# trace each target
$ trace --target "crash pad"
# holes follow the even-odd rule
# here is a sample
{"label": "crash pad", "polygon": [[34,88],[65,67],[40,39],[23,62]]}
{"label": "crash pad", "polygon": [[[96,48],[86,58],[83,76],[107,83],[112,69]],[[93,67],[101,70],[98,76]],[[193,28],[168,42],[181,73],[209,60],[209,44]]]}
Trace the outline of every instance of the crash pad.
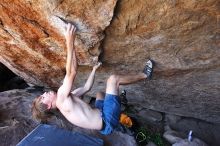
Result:
{"label": "crash pad", "polygon": [[70,131],[63,129],[57,127],[53,125],[41,124],[38,126],[25,137],[16,145],[19,146],[103,146],[103,140],[99,138],[92,137],[87,135],[76,132]]}

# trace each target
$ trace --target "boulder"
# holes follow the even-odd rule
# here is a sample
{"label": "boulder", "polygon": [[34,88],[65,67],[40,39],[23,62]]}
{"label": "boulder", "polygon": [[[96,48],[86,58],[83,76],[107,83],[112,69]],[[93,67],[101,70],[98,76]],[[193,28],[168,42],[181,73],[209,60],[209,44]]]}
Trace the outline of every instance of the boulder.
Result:
{"label": "boulder", "polygon": [[219,16],[219,5],[217,0],[205,1],[193,1],[189,0],[183,1],[164,1],[156,0],[152,1],[140,0],[134,0],[130,1],[122,0],[117,3],[115,11],[115,16],[112,20],[111,24],[106,31],[106,36],[103,45],[103,59],[110,71],[105,71],[112,73],[115,71],[126,74],[130,72],[142,71],[145,62],[149,57],[155,61],[155,67],[152,81],[147,81],[144,86],[142,81],[137,85],[127,87],[129,101],[134,105],[141,106],[146,108],[182,116],[193,117],[216,123],[220,123],[220,97],[220,71]]}
{"label": "boulder", "polygon": [[1,136],[0,142],[2,146],[10,146],[15,145],[25,136],[37,126],[37,122],[32,119],[30,106],[31,108],[31,102],[33,98],[41,93],[43,93],[36,89],[17,89],[15,90],[11,90],[3,92],[0,92],[0,138]]}
{"label": "boulder", "polygon": [[[0,2],[0,40],[1,44],[0,49],[0,61],[18,75],[22,77],[28,82],[44,86],[57,87],[60,83],[64,74],[65,69],[66,51],[64,35],[64,30],[67,22],[74,24],[77,28],[77,34],[75,43],[77,54],[78,64],[83,65],[91,65],[97,62],[100,51],[99,47],[104,37],[104,30],[109,25],[113,15],[113,11],[117,0],[97,1],[62,1],[58,0],[50,1],[44,0],[40,1],[30,0],[20,0],[16,1],[12,0],[4,0]],[[46,77],[50,75],[50,78]]]}
{"label": "boulder", "polygon": [[186,139],[180,141],[172,145],[173,146],[208,146],[208,145],[199,139],[196,138],[191,141],[191,142]]}
{"label": "boulder", "polygon": [[116,0],[98,1],[80,1],[60,0],[48,1],[44,0],[40,1],[30,0],[2,0],[0,3],[0,62],[9,68],[15,73],[25,79],[28,83],[32,83],[38,85],[52,87],[58,87],[61,83],[65,73],[65,62],[66,58],[65,43],[63,34],[65,23],[70,22],[76,25],[77,29],[76,47],[78,62],[80,65],[75,83],[75,87],[83,85],[90,71],[87,65],[91,65],[100,59],[104,62],[102,68],[97,73],[97,77],[91,96],[100,90],[104,91],[106,78],[111,74],[117,72],[121,74],[135,73],[143,70],[144,64],[149,57],[155,61],[153,80],[147,81],[145,85],[141,82],[127,87],[129,103],[135,106],[140,106],[144,108],[177,115],[201,119],[209,122],[220,123],[220,89],[220,64],[219,33],[219,0],[199,1],[186,0],[174,1],[167,1],[155,0],[151,1],[141,0],[121,0],[117,2]]}
{"label": "boulder", "polygon": [[167,115],[166,113],[165,120],[166,122],[164,130],[165,128],[164,138],[168,140],[171,144],[178,142],[180,138],[185,139],[183,138],[187,138],[187,136],[190,130],[194,131],[193,132],[192,136],[201,139],[208,144],[212,146],[216,146],[220,145],[220,135],[219,133],[220,129],[220,125],[218,124],[209,123],[204,121],[192,118],[183,117],[172,115]]}
{"label": "boulder", "polygon": [[143,117],[143,120],[150,123],[157,123],[162,121],[162,117],[163,118],[161,113],[155,111],[144,109],[142,109],[142,110],[138,112],[138,117]]}
{"label": "boulder", "polygon": [[186,136],[180,133],[181,132],[177,132],[175,131],[170,129],[170,130],[165,131],[163,135],[163,136],[170,144],[174,144],[180,141],[185,137],[182,136]]}

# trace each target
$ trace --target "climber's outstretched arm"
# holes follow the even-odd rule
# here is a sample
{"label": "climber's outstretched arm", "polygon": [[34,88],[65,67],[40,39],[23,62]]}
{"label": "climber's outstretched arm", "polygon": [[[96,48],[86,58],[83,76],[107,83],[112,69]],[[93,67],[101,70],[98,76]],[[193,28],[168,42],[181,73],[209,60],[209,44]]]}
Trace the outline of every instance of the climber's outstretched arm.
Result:
{"label": "climber's outstretched arm", "polygon": [[101,64],[100,61],[98,64],[94,66],[92,71],[89,76],[84,86],[76,89],[72,92],[71,93],[78,97],[80,97],[89,91],[90,91],[93,85],[95,77],[95,73],[97,69],[98,69]]}
{"label": "climber's outstretched arm", "polygon": [[75,36],[76,27],[72,25],[69,23],[67,26],[66,32],[65,34],[67,49],[67,55],[66,70],[66,74],[62,85],[59,89],[58,92],[58,96],[61,97],[68,97],[68,96],[70,93],[72,86],[74,80],[76,75],[77,69],[77,62],[75,48],[74,46]]}

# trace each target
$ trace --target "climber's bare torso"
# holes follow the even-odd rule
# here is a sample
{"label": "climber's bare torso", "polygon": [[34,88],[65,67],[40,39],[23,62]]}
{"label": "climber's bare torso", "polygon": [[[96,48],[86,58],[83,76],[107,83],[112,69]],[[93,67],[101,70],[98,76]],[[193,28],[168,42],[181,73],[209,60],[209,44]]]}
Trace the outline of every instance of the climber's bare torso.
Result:
{"label": "climber's bare torso", "polygon": [[97,109],[93,109],[86,103],[79,98],[89,91],[93,85],[95,73],[96,69],[102,64],[98,64],[94,66],[92,71],[86,83],[83,87],[78,88],[73,91],[74,93],[74,97],[72,93],[73,83],[77,73],[77,68],[78,68],[76,56],[76,50],[74,45],[76,34],[76,27],[69,23],[68,23],[65,34],[67,49],[66,73],[66,74],[64,78],[63,83],[60,87],[57,92],[55,104],[51,106],[55,108],[55,107],[59,109],[66,119],[73,124],[83,128],[101,130],[102,128],[102,120],[100,111]]}
{"label": "climber's bare torso", "polygon": [[98,109],[94,109],[92,108],[86,103],[81,99],[79,97],[73,96],[73,94],[69,95],[71,96],[65,98],[61,97],[58,96],[57,99],[56,103],[57,107],[60,111],[65,117],[68,121],[75,125],[83,128],[92,129],[101,130],[102,126],[102,120],[100,111]]}

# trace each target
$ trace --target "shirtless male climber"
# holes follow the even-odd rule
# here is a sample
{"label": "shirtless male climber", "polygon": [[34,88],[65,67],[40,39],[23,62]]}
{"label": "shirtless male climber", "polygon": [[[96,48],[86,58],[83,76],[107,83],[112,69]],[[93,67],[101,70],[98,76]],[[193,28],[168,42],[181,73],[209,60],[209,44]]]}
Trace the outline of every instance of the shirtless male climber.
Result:
{"label": "shirtless male climber", "polygon": [[153,65],[150,60],[147,62],[143,72],[133,75],[127,75],[123,76],[119,75],[112,75],[108,78],[105,97],[98,93],[96,99],[95,108],[91,108],[89,104],[85,103],[80,97],[86,93],[90,90],[94,82],[95,72],[100,65],[100,64],[94,66],[92,71],[89,77],[84,86],[76,89],[71,92],[73,82],[75,78],[77,71],[77,63],[75,50],[74,45],[76,28],[72,25],[68,23],[65,35],[67,48],[67,52],[66,73],[63,83],[60,87],[57,92],[52,91],[46,92],[42,95],[34,99],[32,109],[33,116],[37,119],[41,120],[47,118],[47,116],[50,116],[50,112],[55,109],[58,109],[68,121],[77,126],[88,129],[92,129],[99,130],[102,134],[106,135],[110,134],[119,125],[120,111],[119,86],[124,85],[130,84],[147,78],[150,79],[152,75],[152,71]]}

